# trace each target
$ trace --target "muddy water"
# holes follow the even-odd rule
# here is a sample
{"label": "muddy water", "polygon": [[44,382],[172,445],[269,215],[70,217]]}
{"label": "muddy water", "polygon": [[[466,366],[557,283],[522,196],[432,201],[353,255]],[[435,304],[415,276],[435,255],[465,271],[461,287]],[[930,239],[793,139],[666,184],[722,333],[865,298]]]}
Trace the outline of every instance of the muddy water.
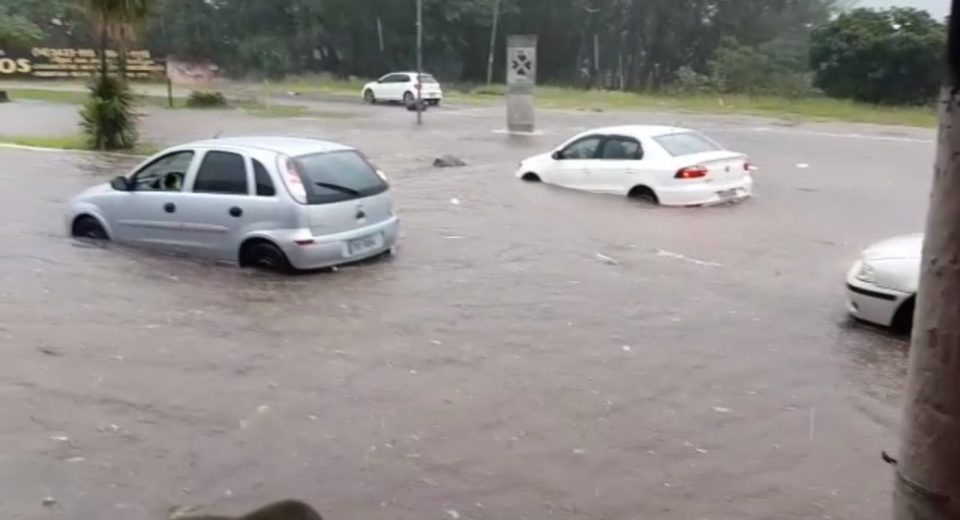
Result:
{"label": "muddy water", "polygon": [[[906,345],[884,333],[849,324],[843,315],[843,272],[860,247],[882,237],[920,229],[932,146],[923,134],[882,141],[877,129],[834,127],[766,130],[753,120],[685,119],[759,163],[757,198],[739,206],[689,210],[651,208],[623,200],[518,183],[508,175],[521,157],[547,148],[578,128],[628,119],[627,115],[553,113],[543,119],[546,135],[525,142],[494,135],[501,114],[491,110],[431,111],[427,128],[416,131],[401,110],[360,108],[352,120],[263,120],[234,114],[215,122],[201,113],[158,114],[146,130],[169,141],[204,136],[208,126],[233,125],[234,133],[275,132],[330,136],[361,146],[391,176],[404,228],[397,258],[288,279],[110,247],[91,247],[65,239],[60,214],[69,195],[128,168],[135,160],[0,150],[0,409],[0,509],[6,518],[159,518],[172,507],[195,506],[230,512],[282,497],[307,498],[332,519],[464,518],[875,519],[887,515],[890,473],[878,453],[895,449]],[[425,165],[442,151],[457,151],[471,164],[464,169],[434,170]]]}

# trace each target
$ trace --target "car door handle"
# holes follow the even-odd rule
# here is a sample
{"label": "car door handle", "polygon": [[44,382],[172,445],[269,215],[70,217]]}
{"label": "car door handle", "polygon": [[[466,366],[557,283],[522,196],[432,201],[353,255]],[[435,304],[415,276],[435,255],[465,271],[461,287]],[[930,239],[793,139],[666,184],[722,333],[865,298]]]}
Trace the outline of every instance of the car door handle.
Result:
{"label": "car door handle", "polygon": [[231,207],[229,210],[229,215],[233,217],[239,218],[243,215],[243,211],[241,208],[237,207]]}
{"label": "car door handle", "polygon": [[164,211],[168,213],[174,213],[176,210],[176,205],[172,203],[166,203],[163,207]]}

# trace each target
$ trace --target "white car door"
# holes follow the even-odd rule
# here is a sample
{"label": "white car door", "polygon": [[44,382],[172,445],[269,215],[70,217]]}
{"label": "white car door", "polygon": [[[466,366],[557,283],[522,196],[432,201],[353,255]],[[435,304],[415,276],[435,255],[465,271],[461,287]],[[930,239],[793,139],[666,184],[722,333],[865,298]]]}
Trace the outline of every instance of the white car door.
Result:
{"label": "white car door", "polygon": [[389,82],[392,75],[388,74],[379,79],[372,85],[372,89],[377,100],[386,101],[390,100],[389,96],[390,86]]}
{"label": "white car door", "polygon": [[612,135],[606,137],[602,144],[597,161],[592,161],[588,177],[591,190],[606,193],[627,194],[635,184],[640,183],[637,179],[643,168],[642,160],[643,152],[640,142],[635,138],[626,136]]}
{"label": "white car door", "polygon": [[596,157],[603,139],[602,135],[590,135],[581,138],[569,144],[554,153],[552,163],[549,168],[549,172],[544,180],[561,186],[579,189],[589,189],[591,170],[596,161]]}
{"label": "white car door", "polygon": [[201,158],[195,174],[188,182],[188,190],[183,193],[178,209],[178,214],[182,224],[183,241],[190,254],[220,260],[233,261],[237,259],[242,230],[251,219],[250,160],[245,154],[230,150],[208,150]]}
{"label": "white car door", "polygon": [[154,249],[179,250],[182,244],[181,225],[176,215],[185,180],[196,166],[196,153],[192,150],[177,150],[162,156],[141,167],[130,179],[130,191],[116,192],[101,205],[106,218],[111,222],[115,241]]}

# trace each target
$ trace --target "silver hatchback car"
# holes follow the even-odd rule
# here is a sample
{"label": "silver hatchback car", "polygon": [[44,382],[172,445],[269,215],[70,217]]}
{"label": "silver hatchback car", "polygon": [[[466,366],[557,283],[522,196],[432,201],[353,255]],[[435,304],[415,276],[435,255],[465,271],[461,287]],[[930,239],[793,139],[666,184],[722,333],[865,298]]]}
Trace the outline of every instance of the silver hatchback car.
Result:
{"label": "silver hatchback car", "polygon": [[397,239],[399,225],[385,175],[374,168],[358,150],[329,141],[286,137],[248,137],[208,140],[170,148],[148,159],[130,174],[85,191],[71,200],[65,221],[71,236],[109,240],[124,244],[280,271],[319,269],[373,257],[391,251]]}

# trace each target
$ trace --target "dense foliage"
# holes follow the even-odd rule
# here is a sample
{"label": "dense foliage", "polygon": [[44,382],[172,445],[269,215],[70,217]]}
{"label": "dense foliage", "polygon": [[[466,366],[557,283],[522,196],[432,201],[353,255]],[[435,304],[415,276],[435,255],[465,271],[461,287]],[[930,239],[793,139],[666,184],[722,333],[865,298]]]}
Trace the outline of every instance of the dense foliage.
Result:
{"label": "dense foliage", "polygon": [[132,148],[136,145],[138,134],[133,91],[126,82],[115,75],[98,75],[91,79],[89,87],[90,95],[81,108],[81,126],[91,148],[97,150],[111,150]]}
{"label": "dense foliage", "polygon": [[941,59],[946,39],[944,25],[930,17],[926,12],[913,9],[895,8],[882,11],[859,9],[842,15],[815,31],[812,40],[811,61],[816,73],[815,84],[829,95],[877,103],[925,103],[934,97],[940,83]]}
{"label": "dense foliage", "polygon": [[[821,89],[828,94],[877,102],[915,102],[931,98],[930,82],[936,83],[936,63],[943,44],[943,25],[913,10],[857,11],[837,15],[841,0],[502,0],[495,70],[498,81],[503,79],[505,34],[538,34],[541,48],[539,68],[540,82],[585,87],[809,96]],[[233,77],[270,77],[319,72],[365,77],[377,76],[389,70],[412,68],[415,62],[415,0],[156,0],[142,36],[146,46],[156,53],[215,63]],[[485,78],[494,0],[424,0],[425,67],[445,81],[481,82]],[[14,13],[27,17],[60,43],[96,45],[97,33],[73,4],[84,0],[0,0]],[[57,27],[48,27],[52,15],[57,19]],[[108,0],[122,3],[136,0]]]}

